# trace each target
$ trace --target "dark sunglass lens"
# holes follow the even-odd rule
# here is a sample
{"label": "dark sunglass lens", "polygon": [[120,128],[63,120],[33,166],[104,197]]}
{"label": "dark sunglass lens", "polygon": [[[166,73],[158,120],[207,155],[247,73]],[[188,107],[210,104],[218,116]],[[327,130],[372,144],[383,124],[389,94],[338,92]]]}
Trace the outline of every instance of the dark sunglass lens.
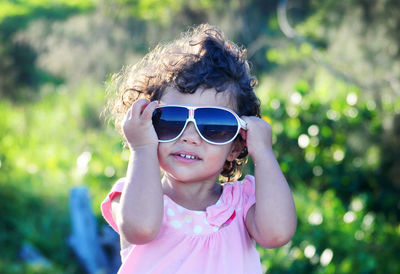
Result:
{"label": "dark sunglass lens", "polygon": [[228,111],[222,109],[206,108],[200,108],[195,110],[195,117],[197,126],[199,130],[203,137],[210,141],[217,143],[222,143],[226,142],[230,140],[234,137],[238,130],[238,123],[234,115]]}
{"label": "dark sunglass lens", "polygon": [[178,136],[181,132],[185,124],[186,120],[188,116],[188,110],[184,108],[180,107],[167,106],[158,108],[153,112],[152,121],[159,140],[162,141],[166,141],[171,140]]}

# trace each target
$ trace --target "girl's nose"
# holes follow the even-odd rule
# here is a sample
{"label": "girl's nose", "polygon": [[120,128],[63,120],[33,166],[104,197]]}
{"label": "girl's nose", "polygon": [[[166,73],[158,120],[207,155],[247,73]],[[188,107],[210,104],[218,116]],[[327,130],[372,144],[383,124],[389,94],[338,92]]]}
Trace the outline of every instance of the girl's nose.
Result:
{"label": "girl's nose", "polygon": [[187,143],[195,144],[199,144],[201,141],[201,136],[199,135],[193,122],[189,122],[186,127],[179,139],[180,140]]}

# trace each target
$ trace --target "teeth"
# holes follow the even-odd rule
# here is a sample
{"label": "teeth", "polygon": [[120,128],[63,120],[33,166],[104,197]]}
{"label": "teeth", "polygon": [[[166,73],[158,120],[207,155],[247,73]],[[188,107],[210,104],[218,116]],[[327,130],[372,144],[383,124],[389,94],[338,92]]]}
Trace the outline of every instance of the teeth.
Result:
{"label": "teeth", "polygon": [[196,157],[191,155],[179,154],[179,156],[184,158],[191,159],[196,159]]}

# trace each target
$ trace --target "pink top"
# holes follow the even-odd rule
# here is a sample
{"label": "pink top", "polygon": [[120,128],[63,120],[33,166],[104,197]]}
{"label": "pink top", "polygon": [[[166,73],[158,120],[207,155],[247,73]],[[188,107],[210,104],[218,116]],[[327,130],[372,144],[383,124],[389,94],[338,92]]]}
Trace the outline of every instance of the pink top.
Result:
{"label": "pink top", "polygon": [[[189,210],[177,204],[164,194],[164,212],[161,230],[154,240],[144,245],[131,245],[121,251],[122,264],[118,273],[146,273],[181,274],[185,273],[198,274],[233,273],[262,273],[260,258],[255,246],[255,243],[248,234],[245,224],[246,213],[255,202],[255,184],[254,177],[247,175],[244,180],[224,184],[222,195],[216,204],[207,207],[206,211],[197,211]],[[122,192],[125,179],[121,178],[113,187],[111,191],[101,205],[102,215],[117,233],[118,229],[111,213],[111,201],[118,193]]]}

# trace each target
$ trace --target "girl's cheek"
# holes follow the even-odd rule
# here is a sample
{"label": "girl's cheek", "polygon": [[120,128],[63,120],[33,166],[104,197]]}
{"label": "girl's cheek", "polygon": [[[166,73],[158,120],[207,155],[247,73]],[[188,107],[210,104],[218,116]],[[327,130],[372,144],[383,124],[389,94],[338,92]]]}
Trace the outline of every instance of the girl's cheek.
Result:
{"label": "girl's cheek", "polygon": [[165,163],[166,159],[168,155],[168,143],[159,143],[158,148],[158,152],[157,150],[158,155],[158,159],[161,167],[162,168]]}

